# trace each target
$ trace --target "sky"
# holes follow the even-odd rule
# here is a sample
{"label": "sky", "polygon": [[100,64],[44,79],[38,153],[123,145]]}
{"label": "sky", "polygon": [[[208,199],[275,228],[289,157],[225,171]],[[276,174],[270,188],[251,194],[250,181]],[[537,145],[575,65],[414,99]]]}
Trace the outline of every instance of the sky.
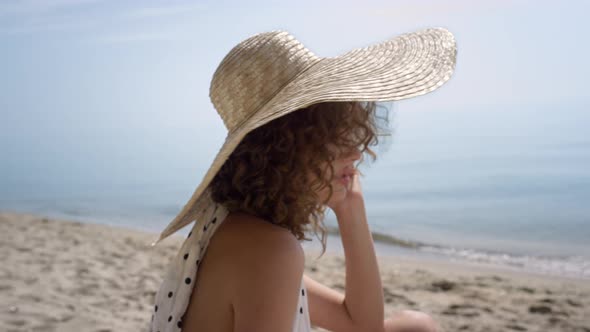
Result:
{"label": "sky", "polygon": [[0,185],[52,183],[82,183],[89,177],[124,182],[131,172],[144,181],[169,181],[168,173],[191,175],[193,184],[200,179],[224,141],[226,130],[208,98],[210,79],[221,59],[239,42],[256,33],[273,30],[287,30],[318,56],[334,56],[409,32],[429,27],[445,27],[454,33],[458,47],[456,70],[451,80],[433,93],[396,103],[395,108],[403,122],[399,132],[407,139],[438,140],[440,136],[460,131],[466,135],[477,135],[482,127],[500,134],[513,123],[527,126],[537,134],[582,135],[580,130],[572,130],[572,123],[588,128],[587,107],[590,103],[587,80],[590,75],[590,47],[587,42],[589,1],[306,1],[277,2],[269,1],[132,1],[74,0],[18,1],[2,0],[0,4],[0,152],[3,160],[0,166]]}

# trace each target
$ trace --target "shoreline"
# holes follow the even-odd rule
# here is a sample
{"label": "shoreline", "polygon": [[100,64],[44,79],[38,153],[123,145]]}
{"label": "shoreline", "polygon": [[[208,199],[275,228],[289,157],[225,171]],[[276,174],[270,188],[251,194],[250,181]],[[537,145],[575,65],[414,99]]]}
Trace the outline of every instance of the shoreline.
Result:
{"label": "shoreline", "polygon": [[[479,268],[485,270],[492,271],[497,270],[502,272],[552,278],[561,278],[561,279],[590,282],[590,271],[587,271],[585,275],[581,275],[577,270],[576,273],[560,274],[551,270],[548,271],[528,266],[515,266],[515,262],[509,261],[502,263],[494,262],[490,259],[473,260],[458,256],[447,255],[436,251],[425,251],[421,249],[420,245],[413,245],[420,242],[407,241],[402,239],[396,239],[390,236],[395,243],[400,243],[401,245],[394,245],[390,240],[382,241],[378,239],[374,239],[375,252],[378,257],[385,259],[406,259],[426,262],[430,264],[450,265],[468,268]],[[332,230],[328,234],[326,252],[329,252],[343,255],[344,253],[338,233]],[[321,252],[321,245],[317,239],[313,238],[313,243],[304,243],[304,248]],[[561,263],[547,261],[556,265]],[[415,243],[409,245],[406,243]]]}
{"label": "shoreline", "polygon": [[[575,280],[590,281],[590,258],[584,258],[584,267],[575,266],[575,270],[570,269],[569,273],[560,273],[557,268],[563,269],[569,267],[566,262],[558,257],[547,259],[539,257],[516,254],[508,254],[500,252],[494,253],[477,249],[455,249],[397,237],[375,231],[370,231],[373,237],[376,255],[385,258],[407,258],[426,261],[435,264],[439,261],[443,264],[464,265],[468,267],[478,267],[515,273],[522,273],[526,275]],[[108,223],[103,223],[92,218],[84,217],[77,218],[58,214],[47,214],[0,209],[0,214],[28,215],[34,217],[101,225],[126,229],[152,235],[154,241],[158,238],[158,232],[148,228],[141,228],[125,225],[118,225],[112,222]],[[339,229],[332,225],[326,225],[328,241],[326,251],[343,255],[343,250],[339,236]],[[321,243],[309,232],[308,237],[312,238],[312,241],[302,241],[302,246],[311,250],[321,250]],[[187,235],[191,225],[186,226],[173,235],[182,236]],[[468,256],[476,256],[475,260],[462,254],[464,250],[472,252]],[[547,271],[544,267],[548,267],[552,270]],[[536,260],[531,262],[531,257]],[[439,250],[443,248],[447,250]]]}

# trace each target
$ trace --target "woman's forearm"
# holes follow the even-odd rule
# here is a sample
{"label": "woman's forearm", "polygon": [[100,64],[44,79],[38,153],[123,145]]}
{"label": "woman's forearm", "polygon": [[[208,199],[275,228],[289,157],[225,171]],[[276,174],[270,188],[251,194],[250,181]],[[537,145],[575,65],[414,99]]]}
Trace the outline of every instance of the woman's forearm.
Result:
{"label": "woman's forearm", "polygon": [[372,238],[369,228],[363,199],[361,197],[349,208],[340,210],[336,213],[345,255],[346,267],[346,284],[344,304],[354,324],[365,331],[381,331],[383,328],[384,314],[382,285]]}

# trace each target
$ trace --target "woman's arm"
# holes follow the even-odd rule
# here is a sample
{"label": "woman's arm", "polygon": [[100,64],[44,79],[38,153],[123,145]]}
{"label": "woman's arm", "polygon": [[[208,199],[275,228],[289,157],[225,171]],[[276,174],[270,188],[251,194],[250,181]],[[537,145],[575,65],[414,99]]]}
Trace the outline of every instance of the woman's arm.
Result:
{"label": "woman's arm", "polygon": [[[383,331],[384,313],[384,304],[382,285],[372,238],[368,225],[358,170],[355,170],[345,198],[328,206],[335,212],[339,224],[340,234],[344,250],[346,267],[346,278],[345,293],[342,305],[349,318],[349,325],[353,327],[350,331]],[[320,290],[319,294],[323,294],[324,301],[319,299],[318,303],[325,302],[333,303],[337,298],[335,294]],[[331,324],[326,317],[319,318],[317,314],[315,318],[325,322],[327,325],[342,326],[340,322]],[[327,310],[333,314],[338,311]],[[318,308],[319,312],[325,310]]]}
{"label": "woman's arm", "polygon": [[304,274],[303,278],[305,285],[310,317],[312,325],[320,327],[329,331],[352,331],[353,327],[351,319],[344,305],[344,295],[337,291],[313,279]]}
{"label": "woman's arm", "polygon": [[[363,331],[382,331],[384,319],[384,302],[382,285],[372,238],[367,221],[364,203],[362,195],[354,195],[350,199],[350,203],[335,211],[339,227],[345,255],[346,271],[346,279],[344,304],[350,316],[354,326]],[[358,182],[358,175],[355,175],[353,181]]]}

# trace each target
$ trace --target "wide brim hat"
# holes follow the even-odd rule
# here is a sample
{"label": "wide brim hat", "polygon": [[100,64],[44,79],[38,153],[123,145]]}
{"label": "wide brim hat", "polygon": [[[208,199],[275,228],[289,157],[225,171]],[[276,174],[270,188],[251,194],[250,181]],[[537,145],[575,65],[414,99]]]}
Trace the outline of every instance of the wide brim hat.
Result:
{"label": "wide brim hat", "polygon": [[210,88],[210,98],[228,130],[225,140],[215,158],[191,197],[179,213],[161,233],[152,246],[194,221],[199,220],[205,210],[212,202],[208,186],[229,156],[249,132],[275,119],[316,103],[335,101],[395,101],[422,95],[435,90],[448,81],[454,71],[457,53],[455,40],[451,32],[444,28],[430,28],[399,35],[380,43],[361,48],[354,49],[336,57],[318,57],[287,31],[273,31],[256,34],[239,43],[224,58],[214,73]]}

